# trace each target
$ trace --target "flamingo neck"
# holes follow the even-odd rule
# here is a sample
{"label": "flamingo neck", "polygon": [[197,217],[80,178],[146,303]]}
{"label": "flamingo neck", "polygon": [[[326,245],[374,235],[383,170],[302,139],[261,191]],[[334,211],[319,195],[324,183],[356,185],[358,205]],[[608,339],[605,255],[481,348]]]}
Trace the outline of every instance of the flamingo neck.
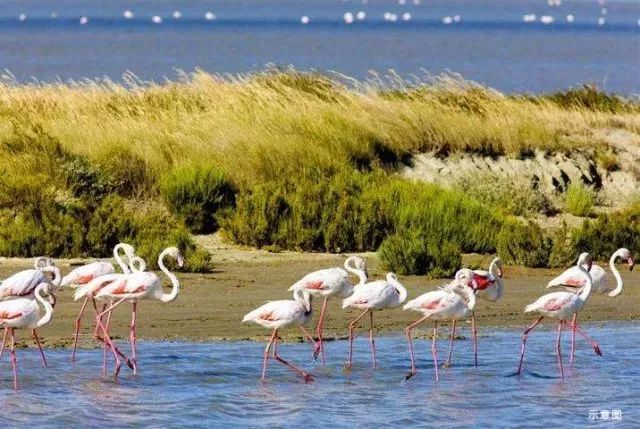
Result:
{"label": "flamingo neck", "polygon": [[351,266],[351,262],[356,260],[356,258],[354,257],[350,257],[345,261],[344,266],[345,270],[352,274],[356,275],[359,279],[359,281],[358,285],[362,285],[368,282],[368,277],[365,271],[361,269],[354,267]]}
{"label": "flamingo neck", "polygon": [[179,291],[180,287],[179,282],[176,276],[168,270],[164,264],[163,260],[168,254],[167,249],[160,254],[158,261],[158,265],[163,273],[170,279],[172,285],[172,289],[170,293],[163,293],[160,297],[160,301],[164,303],[168,303],[173,301],[177,298]]}
{"label": "flamingo neck", "polygon": [[609,265],[611,270],[616,280],[616,285],[615,289],[610,292],[609,295],[611,297],[615,297],[622,293],[623,287],[623,280],[615,264],[615,260],[620,256],[618,250],[610,256]]}
{"label": "flamingo neck", "polygon": [[60,287],[62,280],[61,270],[57,267],[55,266],[47,266],[39,269],[41,272],[45,272],[52,273],[54,278],[50,281],[46,280],[50,285],[51,286],[53,291],[56,291]]}
{"label": "flamingo neck", "polygon": [[51,321],[53,312],[53,308],[51,304],[46,300],[42,297],[41,293],[43,290],[43,286],[39,286],[35,292],[35,299],[41,304],[42,304],[45,310],[45,313],[43,317],[39,319],[36,325],[37,328],[41,327],[47,324]]}
{"label": "flamingo neck", "polygon": [[586,302],[590,296],[592,291],[593,283],[592,278],[587,269],[586,269],[581,265],[576,266],[582,273],[586,280],[586,285],[582,289],[579,295],[580,299],[584,302]]}
{"label": "flamingo neck", "polygon": [[[500,259],[498,258],[494,258],[491,263],[489,268],[489,272],[493,275],[497,286],[497,299],[501,299],[503,295],[503,288],[504,286],[501,275],[503,273],[498,273],[498,268],[497,264]],[[474,301],[475,299],[475,293],[474,295]]]}
{"label": "flamingo neck", "polygon": [[131,270],[128,265],[124,263],[124,262],[120,256],[120,250],[124,247],[123,243],[119,243],[114,247],[113,252],[114,259],[115,259],[117,263],[120,267],[123,273],[127,274],[131,274]]}
{"label": "flamingo neck", "polygon": [[387,274],[387,282],[393,286],[398,292],[399,294],[398,298],[398,302],[399,304],[403,303],[406,299],[408,294],[407,290],[401,283],[391,276]]}

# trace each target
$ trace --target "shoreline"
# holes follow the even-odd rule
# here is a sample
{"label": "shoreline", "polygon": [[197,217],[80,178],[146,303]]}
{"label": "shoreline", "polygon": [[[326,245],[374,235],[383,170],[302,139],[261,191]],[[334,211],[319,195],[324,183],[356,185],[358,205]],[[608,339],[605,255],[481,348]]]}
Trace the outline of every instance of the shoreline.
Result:
{"label": "shoreline", "polygon": [[[215,272],[208,274],[177,273],[182,287],[178,299],[169,305],[150,301],[140,303],[138,315],[138,331],[140,340],[180,340],[196,342],[248,340],[261,341],[268,339],[269,331],[254,324],[241,324],[242,316],[268,300],[285,299],[291,297],[286,289],[306,273],[322,268],[342,265],[344,255],[332,254],[270,254],[260,251],[230,249],[214,252]],[[535,269],[507,266],[505,270],[505,297],[496,304],[479,300],[476,314],[480,337],[484,328],[491,327],[523,328],[533,317],[523,314],[524,306],[550,290],[545,289],[546,282],[563,270]],[[616,299],[594,293],[578,320],[584,324],[611,321],[632,321],[640,319],[640,291],[636,286],[640,281],[640,271],[630,272],[619,267],[626,285],[623,294]],[[58,300],[51,324],[38,330],[46,347],[69,348],[73,342],[73,324],[81,303],[73,302],[71,290],[61,290],[57,296]],[[377,312],[374,319],[376,334],[401,333],[405,326],[419,318],[420,314],[399,308]],[[357,316],[357,310],[341,310],[339,300],[329,301],[324,335],[331,341],[346,338],[348,322]],[[430,279],[420,276],[404,276],[399,279],[408,289],[409,299],[434,288],[446,280]],[[115,339],[121,342],[128,337],[130,306],[124,304],[113,316],[113,334]],[[32,265],[32,259],[0,259],[0,279]],[[91,338],[91,310],[84,315],[79,348],[99,347]],[[374,254],[366,254],[371,279],[383,278],[384,274]],[[464,255],[465,266],[486,266],[492,257],[484,255]],[[282,331],[284,341],[302,341],[297,328]],[[418,338],[429,338],[431,323],[427,322],[415,332]],[[66,274],[78,260],[56,260],[57,264]],[[20,343],[32,346],[32,340],[20,331],[18,339]],[[468,337],[468,324],[464,323],[459,336]],[[308,326],[314,328],[317,318],[315,314]],[[357,332],[360,336],[369,325],[363,325]],[[314,308],[319,308],[316,300]]]}

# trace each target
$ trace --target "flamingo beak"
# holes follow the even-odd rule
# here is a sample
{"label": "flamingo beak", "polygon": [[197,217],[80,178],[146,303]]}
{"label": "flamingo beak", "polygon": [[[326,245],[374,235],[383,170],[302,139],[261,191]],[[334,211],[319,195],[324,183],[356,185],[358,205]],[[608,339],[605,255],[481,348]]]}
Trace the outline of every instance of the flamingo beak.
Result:
{"label": "flamingo beak", "polygon": [[629,270],[630,271],[632,271],[634,267],[635,262],[633,258],[631,257],[629,257],[627,261],[628,262]]}
{"label": "flamingo beak", "polygon": [[178,267],[181,268],[186,264],[186,262],[184,258],[181,254],[178,254],[176,258]]}
{"label": "flamingo beak", "polygon": [[55,295],[53,294],[49,294],[49,301],[52,307],[56,307],[55,306],[57,302],[57,299]]}
{"label": "flamingo beak", "polygon": [[500,268],[498,269],[498,273],[497,273],[499,278],[502,278],[503,276],[503,272],[502,268]]}

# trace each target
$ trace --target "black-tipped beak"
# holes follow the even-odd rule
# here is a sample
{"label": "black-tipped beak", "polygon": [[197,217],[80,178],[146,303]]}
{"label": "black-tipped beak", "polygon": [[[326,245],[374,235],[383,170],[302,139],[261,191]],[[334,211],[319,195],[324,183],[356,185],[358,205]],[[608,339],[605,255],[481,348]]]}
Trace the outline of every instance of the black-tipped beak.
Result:
{"label": "black-tipped beak", "polygon": [[57,302],[57,299],[55,295],[54,294],[50,294],[49,297],[49,301],[52,307],[55,307]]}
{"label": "black-tipped beak", "polygon": [[632,271],[634,267],[635,262],[633,258],[630,258],[628,259],[629,271]]}
{"label": "black-tipped beak", "polygon": [[178,267],[181,268],[187,263],[182,255],[178,255],[177,258],[176,257]]}

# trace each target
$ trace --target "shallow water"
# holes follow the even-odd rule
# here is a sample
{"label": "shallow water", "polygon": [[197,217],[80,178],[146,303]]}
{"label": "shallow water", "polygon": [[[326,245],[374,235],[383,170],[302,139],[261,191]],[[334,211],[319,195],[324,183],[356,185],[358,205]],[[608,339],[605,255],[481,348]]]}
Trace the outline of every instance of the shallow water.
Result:
{"label": "shallow water", "polygon": [[[140,342],[141,374],[135,378],[127,368],[118,383],[100,377],[101,351],[83,350],[75,367],[69,367],[69,350],[46,350],[50,365],[49,370],[43,370],[36,349],[18,350],[21,390],[15,394],[11,388],[11,373],[7,359],[3,358],[0,382],[0,422],[12,428],[28,422],[35,427],[83,426],[208,427],[224,425],[228,427],[341,427],[389,425],[393,427],[424,426],[437,422],[439,427],[477,426],[484,427],[575,425],[582,426],[589,423],[589,410],[622,410],[622,420],[615,425],[630,426],[640,418],[636,387],[640,381],[638,324],[610,323],[603,325],[584,325],[588,332],[600,342],[604,355],[599,359],[584,342],[579,342],[576,364],[565,367],[566,380],[559,379],[554,353],[555,332],[547,326],[530,337],[524,376],[514,376],[518,358],[520,330],[482,330],[480,341],[480,367],[472,367],[469,340],[456,341],[452,368],[441,371],[441,382],[434,382],[428,339],[415,342],[419,360],[419,373],[405,383],[402,377],[409,367],[406,341],[401,335],[377,338],[379,370],[371,370],[368,342],[364,336],[357,339],[354,369],[349,374],[342,370],[348,343],[344,341],[327,343],[328,367],[322,367],[310,361],[311,349],[309,344],[281,344],[280,354],[312,372],[317,377],[313,383],[305,384],[281,364],[271,360],[265,385],[259,381],[263,344],[255,342],[218,342],[205,344]],[[445,354],[447,343],[444,339],[439,342],[441,359]]]}
{"label": "shallow water", "polygon": [[[360,78],[367,77],[369,69],[383,72],[391,68],[404,76],[421,73],[422,68],[435,75],[449,70],[504,91],[551,91],[591,81],[610,91],[639,94],[640,90],[640,1],[607,1],[604,6],[595,1],[564,1],[560,7],[549,7],[544,0],[486,0],[479,2],[464,0],[424,0],[417,6],[410,0],[403,6],[392,0],[349,1],[337,0],[187,0],[115,0],[104,2],[77,0],[4,0],[0,9],[0,69],[9,69],[21,82],[33,77],[43,80],[92,78],[106,76],[117,79],[130,70],[142,79],[161,79],[165,76],[174,77],[176,68],[191,71],[198,66],[212,72],[244,72],[263,69],[265,64],[292,65],[302,69],[333,70]],[[522,22],[524,14],[549,15],[556,20],[550,25]],[[366,20],[345,25],[343,14],[366,12]],[[460,15],[461,22],[444,26],[442,17]],[[399,22],[384,21],[384,13],[397,14]],[[136,14],[132,20],[124,19],[122,13],[129,8]],[[204,20],[207,10],[218,15],[215,21]],[[157,14],[165,20],[161,25],[152,23],[151,17]],[[302,26],[300,17],[307,14],[312,22]],[[181,11],[182,17],[176,20],[170,16],[175,9]],[[79,18],[84,15],[90,19],[86,25],[79,25]],[[411,21],[401,21],[404,13],[411,13]],[[599,27],[598,18],[605,16],[605,24]],[[571,24],[565,19],[568,14],[575,16]],[[50,18],[52,12],[58,13],[58,19]],[[20,21],[18,16],[24,13],[27,19]]]}

